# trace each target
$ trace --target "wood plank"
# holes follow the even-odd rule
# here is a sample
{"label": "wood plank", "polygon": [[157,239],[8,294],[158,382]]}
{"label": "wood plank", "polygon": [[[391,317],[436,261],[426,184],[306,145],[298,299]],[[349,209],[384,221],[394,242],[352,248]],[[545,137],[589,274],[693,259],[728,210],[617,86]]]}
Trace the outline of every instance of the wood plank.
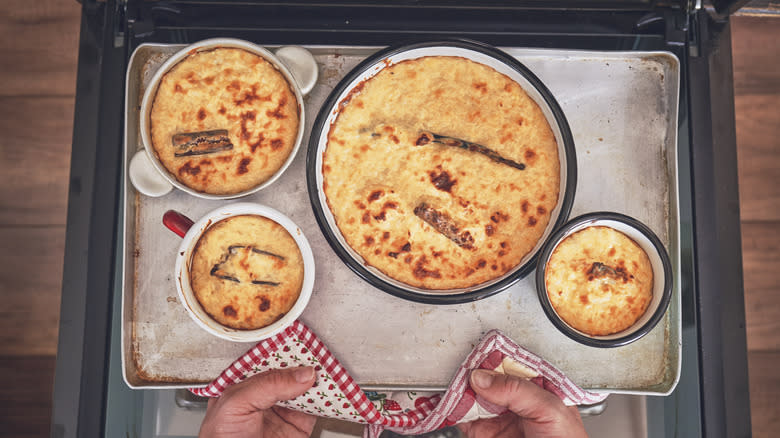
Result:
{"label": "wood plank", "polygon": [[29,98],[0,98],[0,179],[0,226],[12,224],[27,225],[64,225],[66,220],[73,118],[74,97]]}
{"label": "wood plank", "polygon": [[769,95],[736,95],[735,103],[740,202],[740,213],[743,221],[780,221],[780,140],[780,94]]}
{"label": "wood plank", "polygon": [[0,57],[3,67],[0,71],[0,96],[39,95],[71,95],[75,93],[80,17],[80,4],[75,1],[49,0],[30,1],[24,0],[5,0],[0,11]]}
{"label": "wood plank", "polygon": [[780,93],[780,40],[780,17],[763,17],[741,16],[731,18],[732,46],[732,51],[734,74],[734,86],[736,94],[749,94]]}
{"label": "wood plank", "polygon": [[0,425],[2,425],[2,436],[21,438],[37,438],[50,436],[50,432],[52,401],[52,393],[55,365],[55,357],[51,355],[37,356],[13,357],[0,356],[0,388],[4,388],[0,392]]}
{"label": "wood plank", "polygon": [[742,222],[742,247],[744,279],[746,324],[748,346],[749,350],[769,350],[780,349],[780,317],[780,275],[780,222],[768,223],[748,223]]}
{"label": "wood plank", "polygon": [[776,437],[780,428],[780,406],[778,402],[780,398],[780,373],[776,372],[780,362],[780,351],[771,352],[749,352],[748,357],[751,412],[752,436],[756,438],[765,438]]}
{"label": "wood plank", "polygon": [[4,250],[0,252],[0,288],[2,292],[3,304],[0,308],[0,356],[53,355],[57,353],[57,343],[65,233],[65,228],[61,226],[54,227],[0,227],[0,237]]}

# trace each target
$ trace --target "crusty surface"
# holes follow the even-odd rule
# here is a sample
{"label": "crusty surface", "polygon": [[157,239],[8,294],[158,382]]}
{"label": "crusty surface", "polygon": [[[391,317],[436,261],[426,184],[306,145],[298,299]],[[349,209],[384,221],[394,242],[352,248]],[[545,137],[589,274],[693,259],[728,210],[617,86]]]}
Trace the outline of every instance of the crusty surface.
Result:
{"label": "crusty surface", "polygon": [[[163,166],[181,183],[197,191],[212,194],[236,194],[254,187],[269,179],[284,163],[294,147],[298,129],[299,117],[296,97],[283,75],[270,63],[258,55],[237,48],[218,48],[189,55],[163,76],[152,105],[150,119],[153,149]],[[233,149],[203,155],[175,157],[172,139],[175,134],[198,132],[227,129]]]}
{"label": "crusty surface", "polygon": [[[278,320],[292,308],[301,291],[304,270],[301,253],[293,237],[279,224],[269,219],[254,215],[242,215],[228,218],[214,224],[201,236],[193,252],[190,273],[192,289],[198,301],[206,312],[219,323],[235,329],[256,329],[264,327]],[[279,284],[253,284],[252,280]],[[256,252],[252,248],[277,255],[277,256]],[[230,246],[241,246],[231,253]],[[223,278],[230,276],[233,280]]]}
{"label": "crusty surface", "polygon": [[[406,284],[431,290],[466,288],[499,277],[516,266],[531,251],[543,234],[558,199],[560,172],[556,141],[548,123],[538,106],[516,82],[488,67],[460,57],[425,57],[389,66],[356,89],[348,98],[330,131],[323,159],[324,192],[338,227],[348,243],[369,265]],[[481,153],[431,143],[417,146],[422,131],[474,142],[496,151],[503,157],[525,165],[523,171],[492,160]],[[421,218],[414,210],[422,205],[437,211],[453,226],[451,230],[461,237],[460,244]]]}
{"label": "crusty surface", "polygon": [[[546,268],[545,277],[547,292],[553,307],[560,317],[575,329],[593,336],[605,336],[625,330],[635,323],[644,313],[652,298],[653,272],[648,256],[635,242],[623,233],[608,227],[595,226],[586,228],[567,237],[553,251]],[[593,265],[600,262],[603,266]]]}

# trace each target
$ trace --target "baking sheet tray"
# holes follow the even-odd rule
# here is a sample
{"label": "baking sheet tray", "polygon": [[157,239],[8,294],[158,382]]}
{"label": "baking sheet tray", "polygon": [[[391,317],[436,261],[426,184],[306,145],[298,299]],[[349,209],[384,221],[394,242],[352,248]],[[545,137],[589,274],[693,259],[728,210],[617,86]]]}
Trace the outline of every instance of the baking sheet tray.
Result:
{"label": "baking sheet tray", "polygon": [[[533,274],[498,295],[465,305],[434,306],[401,300],[366,284],[340,261],[319,230],[306,194],[305,143],[284,175],[271,186],[242,200],[276,207],[298,224],[311,243],[317,266],[313,297],[300,319],[315,331],[364,389],[394,389],[443,390],[464,357],[487,331],[496,327],[533,352],[551,361],[584,388],[613,392],[660,395],[670,393],[679,379],[681,339],[680,259],[677,168],[677,131],[679,64],[673,54],[662,52],[596,52],[501,48],[524,63],[546,84],[565,112],[576,142],[578,172],[577,192],[571,216],[598,210],[617,211],[637,218],[652,228],[669,250],[675,275],[674,295],[669,310],[660,324],[643,339],[622,348],[602,349],[583,346],[562,335],[546,318],[536,296]],[[229,201],[200,200],[177,190],[157,199],[138,195],[124,175],[122,358],[124,379],[132,388],[166,388],[200,386],[211,380],[252,345],[226,342],[199,329],[179,303],[172,273],[179,238],[160,223],[165,210],[176,209],[194,219]],[[142,148],[138,127],[138,110],[144,88],[157,68],[182,45],[143,44],[133,53],[127,73],[124,170],[133,154]],[[319,81],[306,100],[306,142],[318,109],[343,75],[378,48],[311,47],[319,66]]]}

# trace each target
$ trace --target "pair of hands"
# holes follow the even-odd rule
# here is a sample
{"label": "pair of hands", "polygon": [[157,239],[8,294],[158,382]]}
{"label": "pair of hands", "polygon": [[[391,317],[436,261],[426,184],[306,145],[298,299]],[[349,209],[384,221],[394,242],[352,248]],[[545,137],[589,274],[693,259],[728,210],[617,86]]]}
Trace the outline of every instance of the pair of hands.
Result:
{"label": "pair of hands", "polygon": [[[220,398],[209,400],[206,416],[201,426],[199,437],[230,438],[248,437],[259,438],[290,438],[309,437],[317,419],[311,415],[275,406],[277,401],[293,399],[310,388],[315,380],[315,370],[309,366],[294,369],[269,371],[255,376],[228,388]],[[490,438],[519,437],[524,438],[587,437],[577,407],[567,407],[553,394],[528,381],[484,370],[474,370],[470,377],[473,390],[489,402],[508,408],[508,412],[495,418],[478,420],[457,425],[468,438]]]}

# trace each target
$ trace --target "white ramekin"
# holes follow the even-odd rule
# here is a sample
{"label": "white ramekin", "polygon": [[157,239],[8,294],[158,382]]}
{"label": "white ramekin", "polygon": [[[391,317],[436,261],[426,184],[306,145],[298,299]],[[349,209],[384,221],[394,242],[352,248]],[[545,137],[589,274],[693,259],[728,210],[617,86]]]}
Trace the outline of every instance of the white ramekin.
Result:
{"label": "white ramekin", "polygon": [[[145,152],[139,151],[132,161],[135,165],[129,169],[131,181],[138,191],[148,196],[160,196],[166,194],[170,189],[160,189],[168,184],[194,196],[206,199],[231,199],[249,195],[269,186],[281,176],[295,157],[302,141],[305,127],[304,95],[311,91],[317,79],[317,67],[313,57],[307,50],[296,46],[288,46],[278,49],[275,54],[255,44],[243,40],[228,38],[216,38],[201,41],[186,47],[175,53],[157,70],[144,93],[139,114],[140,132]],[[153,102],[162,77],[172,68],[194,52],[206,51],[225,47],[239,48],[260,56],[269,62],[284,76],[294,93],[298,107],[299,121],[294,146],[285,162],[270,178],[260,184],[239,193],[218,195],[200,192],[181,183],[161,163],[155,153],[152,144],[150,129],[150,116]],[[146,154],[147,161],[139,158],[140,154]],[[149,177],[160,175],[162,179]]]}
{"label": "white ramekin", "polygon": [[[252,203],[235,203],[218,208],[208,213],[189,227],[178,250],[175,265],[176,285],[179,297],[189,315],[201,328],[214,335],[227,340],[238,342],[255,342],[275,335],[294,322],[304,310],[312,294],[315,271],[313,254],[310,245],[299,227],[279,211],[266,206]],[[277,321],[265,327],[254,330],[238,330],[220,324],[205,312],[195,296],[190,283],[190,270],[193,251],[199,239],[208,228],[219,221],[238,215],[255,215],[268,218],[284,227],[297,243],[303,259],[304,273],[300,295],[290,311]],[[167,222],[167,226],[177,233],[178,231]]]}

